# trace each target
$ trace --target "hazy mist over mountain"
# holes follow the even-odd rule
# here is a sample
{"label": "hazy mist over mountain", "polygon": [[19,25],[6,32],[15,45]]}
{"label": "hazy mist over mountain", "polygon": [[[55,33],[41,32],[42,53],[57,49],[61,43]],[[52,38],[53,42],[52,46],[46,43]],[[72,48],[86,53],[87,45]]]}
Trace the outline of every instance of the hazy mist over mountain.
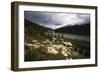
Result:
{"label": "hazy mist over mountain", "polygon": [[60,12],[51,12],[37,11],[24,11],[24,15],[25,19],[26,19],[32,22],[36,23],[40,25],[51,29],[55,29],[63,27],[69,25],[67,26],[71,25],[69,26],[73,25],[77,25],[75,24],[79,25],[86,24],[90,23],[90,14],[80,13],[74,13]]}

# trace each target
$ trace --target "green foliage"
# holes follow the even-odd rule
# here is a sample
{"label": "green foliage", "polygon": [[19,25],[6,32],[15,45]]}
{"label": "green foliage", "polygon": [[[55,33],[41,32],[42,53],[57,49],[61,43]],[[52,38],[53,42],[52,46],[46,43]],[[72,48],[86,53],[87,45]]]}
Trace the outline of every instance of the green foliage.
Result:
{"label": "green foliage", "polygon": [[[90,43],[85,41],[80,41],[76,39],[75,40],[64,38],[59,38],[55,37],[57,38],[50,37],[46,35],[47,31],[51,29],[45,28],[43,27],[38,25],[38,24],[30,22],[27,20],[25,20],[25,31],[24,29],[25,35],[25,52],[24,57],[25,55],[24,60],[27,61],[34,61],[49,60],[57,60],[68,59],[72,58],[73,59],[77,59],[90,58]],[[60,50],[62,51],[66,54],[65,55],[60,53]],[[54,54],[52,51],[47,51],[50,49],[54,50]],[[56,47],[53,46],[55,45]],[[57,48],[58,47],[59,47],[61,48]],[[58,50],[56,49],[60,49],[59,50]],[[34,41],[36,42],[33,42]],[[31,46],[28,46],[29,45]]]}

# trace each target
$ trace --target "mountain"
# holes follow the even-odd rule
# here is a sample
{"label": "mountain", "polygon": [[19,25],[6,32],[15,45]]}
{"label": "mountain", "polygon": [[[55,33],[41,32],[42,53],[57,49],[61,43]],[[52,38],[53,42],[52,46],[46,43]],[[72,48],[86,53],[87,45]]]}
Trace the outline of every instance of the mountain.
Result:
{"label": "mountain", "polygon": [[83,24],[81,25],[75,25],[62,27],[58,29],[55,30],[55,32],[64,33],[68,33],[81,35],[88,35],[89,37],[90,33],[90,24]]}
{"label": "mountain", "polygon": [[25,19],[24,21],[25,23],[24,29],[25,27],[24,31],[25,35],[24,38],[25,36],[25,41],[29,41],[27,42],[34,40],[34,39],[38,39],[42,40],[42,39],[46,38],[46,35],[45,35],[48,30],[51,30],[49,29],[44,27],[30,21]]}

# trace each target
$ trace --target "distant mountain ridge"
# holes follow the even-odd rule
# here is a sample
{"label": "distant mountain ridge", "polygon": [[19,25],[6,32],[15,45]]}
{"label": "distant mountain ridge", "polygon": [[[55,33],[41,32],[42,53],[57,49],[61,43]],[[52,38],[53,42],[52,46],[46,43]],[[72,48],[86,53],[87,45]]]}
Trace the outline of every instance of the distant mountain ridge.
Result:
{"label": "distant mountain ridge", "polygon": [[[77,25],[69,25],[56,29],[55,28],[55,32],[60,33],[66,33],[75,34],[82,35],[86,35],[90,36],[90,24],[84,24],[80,25],[76,24]],[[30,21],[25,19],[25,25],[26,29],[30,30],[27,32],[28,34],[32,32],[33,34],[37,34],[37,33],[41,34],[46,31],[51,30],[52,30],[52,29],[42,26],[36,23],[34,23]],[[41,31],[42,31],[42,32],[41,33]]]}
{"label": "distant mountain ridge", "polygon": [[55,32],[66,33],[76,34],[81,35],[90,35],[90,24],[81,24],[83,25],[78,25],[66,26],[55,30]]}

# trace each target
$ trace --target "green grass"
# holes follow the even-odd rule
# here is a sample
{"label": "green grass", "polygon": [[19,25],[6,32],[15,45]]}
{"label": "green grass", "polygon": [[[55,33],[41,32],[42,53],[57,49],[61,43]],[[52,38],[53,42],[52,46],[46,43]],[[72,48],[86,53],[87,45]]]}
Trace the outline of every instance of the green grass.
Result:
{"label": "green grass", "polygon": [[[65,38],[56,38],[55,42],[54,40],[53,42],[52,37],[47,36],[46,33],[49,29],[50,30],[51,29],[45,28],[34,23],[28,22],[30,21],[25,20],[25,31],[24,29],[25,35],[25,42],[28,44],[33,44],[34,47],[34,43],[32,43],[33,40],[37,40],[39,42],[36,42],[46,46],[42,47],[40,47],[36,49],[37,48],[26,46],[25,47],[25,52],[24,57],[25,55],[24,60],[27,61],[34,61],[49,60],[60,60],[73,58],[71,59],[79,59],[90,58],[90,42],[82,41],[80,41],[76,39],[74,40]],[[70,55],[69,53],[67,57],[60,54],[52,54],[48,53],[45,51],[43,50],[46,50],[48,45],[51,43],[46,42],[48,43],[43,44],[42,42],[46,40],[47,39],[50,41],[48,42],[52,42],[52,45],[50,46],[55,45],[63,45],[63,42],[65,41],[73,43],[72,44],[72,46],[64,46],[67,47],[66,49],[69,49]],[[63,39],[64,41],[62,41],[60,40]],[[68,48],[72,47],[71,49]],[[75,55],[76,54],[78,55]]]}

